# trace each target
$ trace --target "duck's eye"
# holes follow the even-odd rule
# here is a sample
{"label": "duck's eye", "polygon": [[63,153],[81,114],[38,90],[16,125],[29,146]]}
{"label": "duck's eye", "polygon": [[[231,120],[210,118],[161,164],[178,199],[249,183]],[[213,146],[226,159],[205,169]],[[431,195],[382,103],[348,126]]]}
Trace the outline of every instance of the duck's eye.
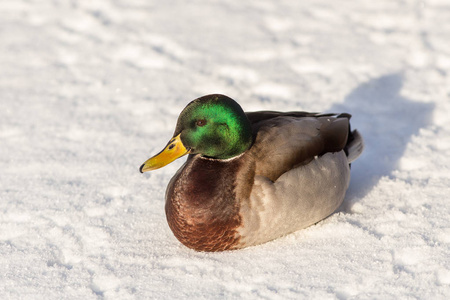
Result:
{"label": "duck's eye", "polygon": [[206,120],[202,119],[198,120],[197,119],[196,124],[197,126],[201,127],[206,125]]}

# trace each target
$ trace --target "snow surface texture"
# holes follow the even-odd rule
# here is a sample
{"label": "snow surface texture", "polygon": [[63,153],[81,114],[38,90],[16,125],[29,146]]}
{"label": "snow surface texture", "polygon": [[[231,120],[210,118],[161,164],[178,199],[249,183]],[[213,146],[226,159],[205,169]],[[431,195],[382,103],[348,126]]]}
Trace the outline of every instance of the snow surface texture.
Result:
{"label": "snow surface texture", "polygon": [[[448,0],[331,1],[327,0],[179,1],[115,0],[107,1],[43,1],[7,0],[0,3],[0,299],[132,299],[136,298],[181,299],[241,298],[248,299],[450,299],[450,4]],[[245,110],[299,110],[353,113],[352,126],[360,130],[366,141],[366,151],[352,166],[352,183],[340,211],[316,225],[261,246],[225,253],[197,253],[179,244],[167,226],[164,213],[164,195],[166,184],[185,159],[143,176],[137,169],[147,158],[162,149],[171,136],[179,113],[191,99],[210,93],[223,93],[237,100]]]}

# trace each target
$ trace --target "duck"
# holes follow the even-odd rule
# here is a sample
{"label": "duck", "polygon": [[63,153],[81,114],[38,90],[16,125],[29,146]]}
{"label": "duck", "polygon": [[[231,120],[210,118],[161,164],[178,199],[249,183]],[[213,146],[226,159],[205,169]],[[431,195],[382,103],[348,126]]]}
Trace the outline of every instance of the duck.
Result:
{"label": "duck", "polygon": [[350,165],[363,153],[364,143],[359,131],[350,129],[350,113],[327,113],[260,111],[246,113],[236,101],[225,95],[211,94],[196,99],[190,102],[179,115],[173,136],[162,151],[145,161],[140,168],[141,173],[158,169],[187,154],[187,159],[170,181],[166,190],[165,212],[168,224],[174,235],[183,245],[198,251],[210,252],[240,249],[265,243],[315,224],[333,214],[343,201],[350,182]]}

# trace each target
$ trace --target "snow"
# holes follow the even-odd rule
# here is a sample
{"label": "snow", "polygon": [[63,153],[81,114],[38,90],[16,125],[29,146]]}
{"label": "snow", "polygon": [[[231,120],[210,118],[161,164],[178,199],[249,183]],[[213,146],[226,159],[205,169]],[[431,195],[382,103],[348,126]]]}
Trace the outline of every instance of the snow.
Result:
{"label": "snow", "polygon": [[[107,1],[35,1],[17,0],[0,2],[0,299],[230,299],[449,299],[450,293],[450,68],[450,4],[448,0],[306,1],[178,1],[113,0]],[[359,129],[367,142],[364,154],[352,165],[352,182],[345,201],[337,213],[316,225],[261,246],[223,253],[198,253],[179,244],[167,226],[164,213],[164,191],[169,180],[182,163],[182,159],[158,171],[142,175],[137,168],[151,155],[160,150],[171,137],[178,114],[191,99],[210,93],[223,93],[237,100],[245,110],[294,110],[352,112],[352,126]]]}

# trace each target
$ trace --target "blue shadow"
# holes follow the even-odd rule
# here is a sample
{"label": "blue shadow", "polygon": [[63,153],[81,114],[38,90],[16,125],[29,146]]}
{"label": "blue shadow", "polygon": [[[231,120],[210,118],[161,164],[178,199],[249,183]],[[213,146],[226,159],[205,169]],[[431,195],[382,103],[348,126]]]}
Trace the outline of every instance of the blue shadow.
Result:
{"label": "blue shadow", "polygon": [[404,80],[402,74],[396,73],[371,80],[357,87],[347,96],[344,103],[335,105],[330,108],[330,112],[347,112],[353,115],[351,120],[352,126],[360,131],[365,141],[365,149],[362,156],[352,164],[352,178],[345,202],[343,210],[348,210],[344,207],[349,207],[371,191],[371,190],[383,176],[392,177],[392,173],[398,168],[399,162],[405,151],[407,145],[413,136],[418,134],[420,129],[430,124],[434,109],[434,104],[413,101],[404,97],[400,94]]}

